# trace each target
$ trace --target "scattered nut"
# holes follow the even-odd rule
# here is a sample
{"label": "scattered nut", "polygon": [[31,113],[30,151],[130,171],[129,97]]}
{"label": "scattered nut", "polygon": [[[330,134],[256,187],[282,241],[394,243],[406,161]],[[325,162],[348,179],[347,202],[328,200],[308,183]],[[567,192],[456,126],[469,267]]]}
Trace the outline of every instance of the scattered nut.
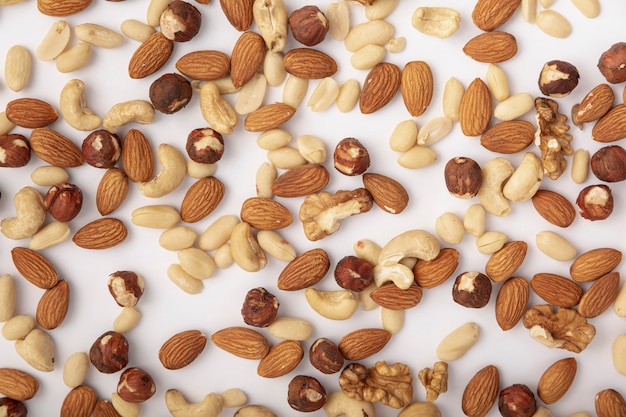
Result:
{"label": "scattered nut", "polygon": [[601,54],[597,65],[600,71],[609,83],[616,84],[626,81],[626,42],[618,42],[614,44],[607,50]]}
{"label": "scattered nut", "polygon": [[191,131],[187,137],[186,150],[191,160],[199,163],[208,164],[213,164],[221,159],[224,151],[224,143],[222,135],[218,132],[208,127],[206,128],[198,128]]}
{"label": "scattered nut", "polygon": [[278,313],[279,303],[277,297],[262,287],[258,287],[248,291],[245,297],[241,311],[242,318],[246,324],[257,327],[266,327],[274,321]]}
{"label": "scattered nut", "polygon": [[178,112],[186,106],[192,97],[192,89],[191,84],[186,78],[179,74],[175,73],[168,73],[161,76],[151,83],[149,90],[149,98],[155,109],[165,114],[172,114]]}
{"label": "scattered nut", "polygon": [[584,218],[592,221],[599,220],[603,220],[609,217],[613,211],[614,201],[611,190],[606,184],[598,184],[585,187],[580,191],[576,201],[580,215]]}
{"label": "scattered nut", "polygon": [[557,60],[553,60],[546,63],[541,70],[538,84],[542,94],[558,98],[564,97],[571,93],[578,84],[579,78],[579,72],[575,66],[568,62]]}
{"label": "scattered nut", "polygon": [[134,307],[142,296],[144,289],[144,281],[142,277],[134,272],[130,271],[118,271],[109,275],[107,283],[109,291],[118,305],[121,307]]}
{"label": "scattered nut", "polygon": [[288,403],[294,410],[302,412],[312,412],[318,410],[324,406],[327,398],[325,389],[321,383],[316,379],[312,377],[303,375],[298,375],[289,382],[287,398]]}
{"label": "scattered nut", "polygon": [[444,168],[444,177],[447,189],[453,195],[459,198],[468,199],[476,196],[482,184],[482,169],[476,161],[467,157],[454,157],[447,162]]}
{"label": "scattered nut", "polygon": [[453,286],[452,295],[455,302],[465,307],[472,308],[482,308],[488,303],[491,295],[492,287],[491,280],[485,274],[478,272],[466,272],[457,276]]}
{"label": "scattered nut", "polygon": [[202,16],[199,10],[190,3],[180,0],[175,0],[170,2],[160,16],[159,26],[162,34],[168,39],[177,42],[187,42],[196,36],[200,29],[202,21]]}
{"label": "scattered nut", "polygon": [[372,283],[374,279],[373,266],[367,261],[355,256],[344,256],[337,264],[334,271],[334,276],[338,285],[342,288],[357,292],[363,291],[366,288]]}
{"label": "scattered nut", "polygon": [[95,340],[89,351],[89,359],[93,366],[99,371],[106,374],[111,374],[117,372],[126,367],[128,363],[128,342],[124,335],[120,333],[112,331],[107,331]]}
{"label": "scattered nut", "polygon": [[351,176],[359,175],[363,173],[369,168],[370,162],[370,158],[369,153],[359,140],[352,138],[344,138],[336,145],[334,153],[334,167],[340,172],[346,175]]}
{"label": "scattered nut", "polygon": [[145,401],[152,397],[156,391],[156,386],[150,374],[141,368],[132,367],[126,369],[121,373],[117,387],[117,394],[125,401],[132,403],[140,403]]}
{"label": "scattered nut", "polygon": [[329,22],[324,13],[316,5],[307,5],[295,10],[291,13],[288,19],[289,27],[294,38],[299,42],[307,46],[313,46],[319,44],[324,40],[329,29]]}
{"label": "scattered nut", "polygon": [[536,400],[534,395],[530,389],[524,384],[513,384],[513,385],[506,387],[500,391],[498,401],[498,409],[503,417],[529,417],[533,416],[537,408]]}
{"label": "scattered nut", "polygon": [[44,197],[44,205],[47,212],[59,222],[68,222],[77,216],[82,207],[83,201],[83,196],[81,190],[76,185],[65,182],[53,186],[49,189]]}
{"label": "scattered nut", "polygon": [[121,156],[121,141],[118,135],[105,129],[99,129],[89,134],[83,141],[82,146],[82,154],[85,162],[94,167],[104,169],[113,167],[117,163]]}
{"label": "scattered nut", "polygon": [[337,345],[328,339],[324,338],[317,338],[312,344],[309,351],[309,358],[310,362],[316,369],[325,374],[333,374],[340,371],[343,368],[345,360],[338,348]]}

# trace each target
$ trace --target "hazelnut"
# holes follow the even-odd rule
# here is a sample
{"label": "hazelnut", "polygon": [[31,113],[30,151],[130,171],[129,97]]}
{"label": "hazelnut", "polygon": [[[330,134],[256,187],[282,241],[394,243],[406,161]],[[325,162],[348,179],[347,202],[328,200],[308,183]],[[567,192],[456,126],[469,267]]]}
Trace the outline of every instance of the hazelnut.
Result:
{"label": "hazelnut", "polygon": [[180,0],[172,0],[161,14],[159,25],[161,32],[166,38],[176,42],[187,42],[197,35],[200,29],[202,20],[202,16],[199,10],[193,4]]}
{"label": "hazelnut", "polygon": [[191,131],[188,136],[186,144],[186,150],[190,159],[196,162],[206,164],[214,164],[222,158],[224,150],[224,141],[222,135],[218,132],[210,128],[198,128]]}
{"label": "hazelnut", "polygon": [[446,186],[449,192],[454,196],[459,198],[468,199],[476,196],[482,184],[482,169],[476,161],[467,157],[454,157],[447,162],[444,168],[444,177]]}
{"label": "hazelnut", "polygon": [[90,360],[94,367],[99,371],[106,374],[111,374],[119,371],[126,367],[128,363],[128,350],[129,346],[127,340],[122,333],[111,331],[107,331],[97,338],[90,348],[89,355]]}
{"label": "hazelnut", "polygon": [[191,84],[186,78],[179,74],[175,73],[168,73],[161,76],[151,83],[149,90],[149,98],[155,108],[159,111],[166,114],[172,114],[177,112],[186,106],[192,97],[192,89]]}
{"label": "hazelnut", "polygon": [[0,400],[0,415],[10,417],[27,417],[27,409],[23,402],[13,399],[6,397],[2,397]]}
{"label": "hazelnut", "polygon": [[15,168],[25,166],[30,161],[31,155],[31,151],[29,143],[25,136],[20,134],[7,134],[3,135],[0,135],[0,167],[8,167]]}
{"label": "hazelnut", "polygon": [[109,291],[119,306],[124,307],[134,307],[137,303],[142,295],[144,290],[144,281],[142,277],[134,272],[130,271],[118,271],[108,276],[108,285]]}
{"label": "hazelnut", "polygon": [[535,397],[532,391],[524,384],[514,384],[501,390],[499,394],[498,403],[498,408],[502,417],[530,417],[534,415],[537,406]]}
{"label": "hazelnut", "polygon": [[335,343],[325,338],[319,338],[314,341],[309,350],[309,360],[312,366],[324,374],[333,374],[340,371],[343,367],[345,360],[343,356]]}
{"label": "hazelnut", "polygon": [[334,152],[334,167],[340,172],[346,175],[351,176],[359,175],[363,173],[369,168],[370,162],[370,158],[369,153],[366,148],[362,145],[360,141],[354,138],[343,138],[336,146]]}
{"label": "hazelnut", "polygon": [[125,401],[131,403],[140,403],[145,401],[152,397],[156,391],[156,386],[150,374],[141,368],[132,367],[125,370],[121,373],[117,387],[117,394]]}
{"label": "hazelnut", "polygon": [[344,256],[337,264],[334,271],[334,276],[338,285],[342,288],[358,292],[362,291],[373,282],[373,267],[369,262],[361,258],[354,256]]}
{"label": "hazelnut", "polygon": [[607,182],[618,182],[626,180],[626,150],[622,147],[618,145],[608,145],[599,149],[591,156],[590,161],[591,170],[599,180]]}
{"label": "hazelnut", "polygon": [[68,222],[78,215],[82,207],[83,197],[81,190],[76,185],[64,182],[48,188],[49,189],[44,197],[44,207],[49,214],[59,222]]}
{"label": "hazelnut", "polygon": [[327,397],[325,389],[318,380],[312,377],[303,375],[297,375],[288,383],[288,403],[294,410],[302,412],[312,412],[320,409],[325,405]]}
{"label": "hazelnut", "polygon": [[626,42],[618,42],[614,44],[607,50],[601,54],[597,65],[600,71],[609,83],[616,84],[626,81]]}
{"label": "hazelnut", "polygon": [[482,308],[487,304],[490,298],[492,289],[491,280],[485,274],[478,272],[465,272],[457,276],[454,283],[452,293],[454,301],[462,306],[470,308]]}
{"label": "hazelnut", "polygon": [[297,41],[307,46],[313,46],[322,42],[325,38],[329,29],[329,21],[323,12],[316,5],[307,5],[293,11],[289,16],[288,23],[293,36]]}
{"label": "hazelnut", "polygon": [[82,152],[85,162],[94,167],[107,169],[113,167],[117,162],[121,155],[121,142],[120,137],[104,129],[99,129],[89,134],[83,141],[82,146]]}
{"label": "hazelnut", "polygon": [[544,64],[540,74],[538,84],[542,94],[552,97],[558,98],[566,96],[571,93],[578,84],[579,78],[579,73],[576,67],[570,63],[558,60],[553,60]]}
{"label": "hazelnut", "polygon": [[257,327],[266,327],[274,321],[277,315],[279,304],[277,297],[272,294],[262,287],[258,287],[248,291],[245,297],[243,305],[241,309],[241,314],[243,319],[246,324]]}
{"label": "hazelnut", "polygon": [[614,202],[611,190],[606,184],[599,184],[597,185],[590,185],[582,189],[577,197],[576,202],[580,215],[584,218],[592,221],[599,220],[603,220],[609,217],[613,210]]}

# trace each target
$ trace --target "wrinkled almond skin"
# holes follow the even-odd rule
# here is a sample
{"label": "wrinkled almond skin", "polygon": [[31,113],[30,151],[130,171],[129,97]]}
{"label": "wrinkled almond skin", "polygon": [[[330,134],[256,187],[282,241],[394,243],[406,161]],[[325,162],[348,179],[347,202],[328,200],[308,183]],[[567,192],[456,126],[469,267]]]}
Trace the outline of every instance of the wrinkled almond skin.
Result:
{"label": "wrinkled almond skin", "polygon": [[147,182],[152,178],[154,170],[154,156],[150,143],[144,134],[139,129],[130,129],[126,134],[122,143],[121,159],[123,168],[129,179],[134,182]]}
{"label": "wrinkled almond skin", "polygon": [[219,79],[229,74],[230,68],[230,56],[222,51],[212,50],[196,50],[188,53],[182,56],[177,60],[175,65],[177,70],[190,79],[199,80],[205,80],[207,81]]}
{"label": "wrinkled almond skin", "polygon": [[598,417],[626,417],[626,401],[620,392],[611,388],[607,388],[597,393],[595,399],[595,410]]}
{"label": "wrinkled almond skin", "polygon": [[614,302],[619,290],[620,284],[620,276],[619,272],[610,272],[595,280],[591,285],[584,293],[581,298],[578,307],[578,311],[584,318],[593,318],[598,316],[608,309]]}
{"label": "wrinkled almond skin", "polygon": [[549,273],[537,273],[532,278],[530,282],[533,291],[548,303],[561,307],[572,307],[578,304],[583,293],[582,287],[574,281],[566,277],[560,275]]}
{"label": "wrinkled almond skin", "polygon": [[18,126],[32,129],[45,127],[53,123],[58,119],[59,115],[56,109],[49,103],[40,99],[32,98],[18,98],[7,102],[5,111],[7,119]]}
{"label": "wrinkled almond skin", "polygon": [[476,61],[486,63],[499,63],[509,60],[517,54],[517,41],[515,37],[507,32],[499,31],[483,32],[470,39],[463,48],[464,53]]}
{"label": "wrinkled almond skin", "polygon": [[384,175],[375,173],[362,173],[362,179],[365,189],[369,191],[376,205],[388,213],[397,214],[402,212],[407,206],[409,202],[409,195],[406,189],[401,183],[394,179]]}
{"label": "wrinkled almond skin", "polygon": [[570,276],[577,282],[590,282],[614,270],[620,263],[622,259],[622,252],[616,249],[615,248],[600,248],[592,249],[581,254],[573,261],[570,267]]}
{"label": "wrinkled almond skin", "polygon": [[535,209],[545,220],[554,225],[565,228],[572,224],[576,217],[576,210],[571,202],[561,194],[555,191],[543,189],[539,189],[533,196],[531,200]]}
{"label": "wrinkled almond skin", "polygon": [[220,0],[220,6],[225,16],[231,25],[238,31],[246,31],[251,27],[254,18],[253,9],[254,0]]}
{"label": "wrinkled almond skin", "polygon": [[370,114],[379,110],[388,104],[396,95],[401,86],[402,71],[398,66],[392,63],[382,62],[373,67],[368,73],[364,81],[359,102],[359,108],[362,114]]}
{"label": "wrinkled almond skin", "polygon": [[264,105],[255,110],[247,115],[244,121],[244,127],[247,131],[254,132],[261,132],[277,128],[292,118],[296,112],[296,108],[285,103],[278,102]]}
{"label": "wrinkled almond skin", "polygon": [[3,367],[5,368],[0,368],[0,394],[19,401],[24,401],[33,398],[39,389],[39,381],[31,374],[18,369]]}
{"label": "wrinkled almond skin", "polygon": [[492,31],[497,29],[509,20],[517,10],[522,0],[503,1],[493,0],[480,0],[476,2],[472,11],[472,19],[475,25],[480,29],[484,31]]}
{"label": "wrinkled almond skin", "polygon": [[499,250],[491,255],[485,267],[486,274],[495,282],[501,282],[513,275],[513,274],[522,264],[526,256],[528,244],[523,241],[509,241]]}
{"label": "wrinkled almond skin", "polygon": [[97,399],[97,395],[94,389],[86,385],[80,385],[68,392],[62,403],[60,413],[60,417],[85,416],[90,416],[93,412],[96,406]]}
{"label": "wrinkled almond skin", "polygon": [[233,85],[237,88],[241,87],[250,80],[262,65],[265,57],[266,47],[264,40],[257,32],[248,31],[241,34],[235,43],[231,53],[230,74]]}
{"label": "wrinkled almond skin", "polygon": [[319,50],[312,48],[306,48],[295,48],[291,49],[284,54],[283,61],[284,67],[287,73],[299,78],[308,79],[320,79],[332,76],[336,73],[338,69],[336,61],[329,55]]}
{"label": "wrinkled almond skin", "polygon": [[31,283],[41,289],[47,290],[55,286],[59,280],[59,274],[49,260],[40,253],[34,250],[24,247],[15,247],[11,250],[11,254],[14,265],[20,274]]}
{"label": "wrinkled almond skin", "polygon": [[113,167],[107,169],[103,175],[96,191],[96,206],[99,213],[103,216],[105,216],[116,210],[122,204],[126,197],[129,189],[128,178],[125,172],[118,168]]}
{"label": "wrinkled almond skin", "polygon": [[506,280],[501,286],[497,294],[495,310],[496,320],[501,329],[505,331],[513,328],[521,319],[526,309],[530,295],[530,286],[526,278],[514,276]]}
{"label": "wrinkled almond skin", "polygon": [[529,147],[533,142],[535,133],[535,128],[532,123],[525,120],[511,120],[499,122],[490,127],[481,135],[480,140],[481,145],[490,151],[505,154],[514,154],[522,151]]}
{"label": "wrinkled almond skin", "polygon": [[45,291],[37,304],[36,313],[36,319],[38,324],[43,328],[47,330],[51,330],[56,328],[61,325],[65,318],[69,307],[70,295],[70,288],[67,280],[59,280],[55,286]]}
{"label": "wrinkled almond skin", "polygon": [[261,197],[252,197],[245,200],[242,204],[240,215],[241,220],[248,223],[253,227],[263,230],[274,230],[286,227],[293,222],[293,218],[288,209],[283,205],[277,201],[272,199]]}
{"label": "wrinkled almond skin", "polygon": [[423,292],[421,287],[415,284],[406,289],[402,289],[391,283],[386,283],[376,289],[370,293],[370,297],[380,306],[391,310],[405,310],[416,306],[421,300]]}
{"label": "wrinkled almond skin", "polygon": [[319,282],[326,274],[330,267],[330,261],[328,255],[324,249],[320,248],[314,248],[299,255],[287,264],[279,275],[277,283],[279,289],[287,291],[295,291],[307,288]]}
{"label": "wrinkled almond skin", "polygon": [[424,61],[411,61],[406,63],[401,72],[401,79],[400,90],[406,108],[413,117],[417,117],[423,114],[427,109],[433,97],[434,83],[432,71],[428,63]]}
{"label": "wrinkled almond skin", "polygon": [[276,378],[287,374],[296,368],[301,361],[304,355],[304,351],[300,342],[295,340],[284,340],[271,347],[266,356],[261,359],[257,367],[257,374],[262,377],[269,378]]}
{"label": "wrinkled almond skin", "polygon": [[92,0],[68,0],[64,1],[52,0],[37,0],[37,7],[38,11],[45,15],[50,16],[60,17],[73,15],[82,11],[91,5]]}
{"label": "wrinkled almond skin", "polygon": [[185,367],[195,360],[203,351],[206,345],[207,337],[200,330],[186,330],[174,334],[163,343],[159,350],[158,356],[161,363],[165,368],[170,370],[179,369]]}
{"label": "wrinkled almond skin", "polygon": [[238,357],[246,359],[254,359],[259,360],[266,356],[269,351],[269,344],[267,339],[259,331],[244,327],[235,326],[219,330],[211,335],[211,339],[214,344],[220,348]]}
{"label": "wrinkled almond skin", "polygon": [[323,165],[310,163],[298,166],[287,170],[280,174],[274,181],[272,185],[272,190],[273,194],[279,197],[300,197],[315,193],[322,190],[328,183],[330,179],[330,173]]}
{"label": "wrinkled almond skin", "polygon": [[571,357],[558,360],[548,367],[541,376],[537,385],[537,393],[540,399],[546,404],[553,404],[565,395],[572,384],[577,371],[577,362],[574,357]]}
{"label": "wrinkled almond skin", "polygon": [[109,217],[102,217],[86,224],[76,231],[71,240],[78,246],[87,249],[106,249],[117,245],[123,242],[126,238],[128,234],[128,230],[121,220]]}
{"label": "wrinkled almond skin", "polygon": [[595,141],[605,143],[614,142],[623,138],[626,137],[626,104],[617,104],[600,117],[593,126],[591,134],[592,137]]}
{"label": "wrinkled almond skin", "polygon": [[440,285],[450,277],[458,267],[460,254],[458,250],[454,248],[442,248],[436,258],[430,261],[422,260],[417,261],[413,268],[415,282],[422,288],[433,288]]}
{"label": "wrinkled almond skin", "polygon": [[147,39],[147,40],[140,44],[131,57],[128,66],[128,72],[130,77],[134,79],[141,79],[153,74],[163,67],[172,54],[174,45],[172,40],[167,39],[161,32],[156,32]]}
{"label": "wrinkled almond skin", "polygon": [[193,223],[200,221],[214,211],[218,207],[224,196],[225,192],[225,187],[223,183],[215,177],[211,176],[210,177],[202,178],[198,180],[190,186],[185,195],[181,204],[180,211],[181,218],[184,222]]}
{"label": "wrinkled almond skin", "polygon": [[387,344],[391,338],[391,334],[388,330],[373,328],[365,328],[352,331],[346,334],[339,340],[338,347],[345,358],[350,361],[359,361],[367,358],[383,349]]}
{"label": "wrinkled almond skin", "polygon": [[84,161],[81,149],[70,139],[52,129],[43,127],[32,130],[29,141],[32,150],[39,158],[48,163],[55,166],[64,168],[75,167],[82,165]]}
{"label": "wrinkled almond skin", "polygon": [[467,384],[463,392],[461,406],[464,414],[469,417],[484,417],[494,405],[498,396],[499,386],[499,370],[493,365],[487,365],[476,373]]}
{"label": "wrinkled almond skin", "polygon": [[607,113],[611,108],[615,99],[615,95],[611,87],[606,82],[598,85],[588,92],[579,104],[574,106],[572,110],[572,122],[577,125],[597,120]]}
{"label": "wrinkled almond skin", "polygon": [[493,106],[492,103],[492,97],[487,85],[481,78],[475,78],[467,88],[461,99],[459,120],[462,132],[467,136],[480,136],[488,129],[491,118]]}

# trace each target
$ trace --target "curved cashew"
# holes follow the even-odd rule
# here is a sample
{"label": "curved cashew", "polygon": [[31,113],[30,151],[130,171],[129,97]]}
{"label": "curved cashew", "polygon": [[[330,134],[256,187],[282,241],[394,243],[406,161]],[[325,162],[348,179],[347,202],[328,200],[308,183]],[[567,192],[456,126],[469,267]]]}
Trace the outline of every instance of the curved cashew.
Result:
{"label": "curved cashew", "polygon": [[169,389],[165,394],[165,402],[169,412],[174,417],[215,417],[223,410],[223,400],[220,395],[213,393],[206,395],[200,403],[189,403],[179,391],[175,389]]}
{"label": "curved cashew", "polygon": [[155,110],[151,103],[145,100],[131,100],[126,102],[118,103],[111,107],[104,117],[103,122],[103,127],[111,133],[117,133],[117,127],[133,122],[144,124],[148,124],[153,121],[155,114]]}
{"label": "curved cashew", "polygon": [[238,123],[237,113],[227,100],[222,97],[218,85],[213,82],[207,82],[202,85],[199,92],[201,114],[206,121],[210,124],[213,129],[222,134],[231,134]]}
{"label": "curved cashew", "polygon": [[505,198],[514,202],[519,202],[526,201],[532,198],[539,188],[542,182],[544,175],[544,170],[540,158],[531,152],[526,152],[520,164],[507,181],[503,188],[503,194]]}
{"label": "curved cashew", "polygon": [[157,157],[163,169],[154,178],[147,182],[141,182],[137,184],[139,189],[144,196],[156,198],[161,197],[175,190],[182,182],[186,174],[186,162],[182,153],[172,146],[167,144],[160,144],[157,149]]}
{"label": "curved cashew", "polygon": [[61,91],[60,96],[60,110],[63,117],[67,122],[71,126],[78,130],[85,131],[89,131],[96,130],[102,124],[102,119],[98,116],[86,106],[85,85],[83,81],[78,79],[73,79],[68,81]]}
{"label": "curved cashew", "polygon": [[231,253],[234,260],[237,265],[244,270],[250,272],[256,272],[264,268],[267,263],[267,258],[264,252],[261,248],[253,233],[250,225],[245,222],[239,222],[232,230],[230,239],[231,243]]}
{"label": "curved cashew", "polygon": [[268,409],[260,405],[247,405],[240,408],[234,415],[234,417],[276,417],[276,415]]}
{"label": "curved cashew", "polygon": [[374,267],[373,271],[375,284],[379,287],[385,283],[391,281],[399,288],[407,290],[414,281],[414,274],[411,268],[401,263],[395,263],[397,264],[385,265],[379,264]]}
{"label": "curved cashew", "polygon": [[354,243],[353,248],[356,256],[367,261],[372,265],[376,265],[378,262],[379,255],[382,249],[378,244],[371,240],[367,239],[360,239]]}
{"label": "curved cashew", "polygon": [[497,216],[505,216],[511,213],[511,204],[503,194],[502,190],[504,184],[514,172],[514,168],[508,160],[502,157],[496,157],[482,166],[482,183],[477,195],[481,204],[487,212]]}
{"label": "curved cashew", "polygon": [[350,318],[356,311],[359,305],[359,301],[353,292],[348,290],[342,290],[324,291],[313,288],[307,288],[305,291],[305,297],[311,308],[323,317],[334,320],[344,320]]}
{"label": "curved cashew", "polygon": [[14,197],[14,203],[16,211],[16,217],[4,219],[0,223],[1,232],[8,238],[17,240],[33,236],[41,227],[45,220],[46,213],[43,202],[43,198],[39,191],[33,187],[28,186],[19,190]]}
{"label": "curved cashew", "polygon": [[402,233],[392,238],[388,243],[383,246],[378,258],[378,264],[385,266],[392,265],[407,257],[412,257],[425,260],[432,260],[439,254],[440,246],[436,237],[432,234],[426,231],[418,229],[413,229]]}
{"label": "curved cashew", "polygon": [[340,390],[332,393],[328,395],[327,400],[323,408],[328,417],[337,417],[343,415],[347,417],[361,417],[365,416],[372,417],[376,417],[376,412],[374,406],[369,402],[352,398]]}

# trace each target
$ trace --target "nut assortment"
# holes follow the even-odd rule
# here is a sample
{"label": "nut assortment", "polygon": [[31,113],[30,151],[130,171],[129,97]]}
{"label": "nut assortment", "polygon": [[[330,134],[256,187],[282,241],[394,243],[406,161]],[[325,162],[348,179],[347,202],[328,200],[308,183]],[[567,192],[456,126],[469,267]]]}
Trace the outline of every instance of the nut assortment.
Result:
{"label": "nut assortment", "polygon": [[626,415],[623,385],[626,357],[623,327],[626,287],[621,276],[626,168],[625,42],[600,36],[592,42],[578,40],[582,33],[600,33],[626,12],[619,3],[481,0],[431,7],[393,0],[329,0],[297,5],[285,0],[151,0],[147,2],[72,0],[63,2],[0,0],[0,26],[16,40],[0,45],[0,93],[0,258],[6,258],[0,276],[0,413],[16,416],[57,412],[64,415],[175,416],[270,416],[304,413],[319,416],[535,416]]}

